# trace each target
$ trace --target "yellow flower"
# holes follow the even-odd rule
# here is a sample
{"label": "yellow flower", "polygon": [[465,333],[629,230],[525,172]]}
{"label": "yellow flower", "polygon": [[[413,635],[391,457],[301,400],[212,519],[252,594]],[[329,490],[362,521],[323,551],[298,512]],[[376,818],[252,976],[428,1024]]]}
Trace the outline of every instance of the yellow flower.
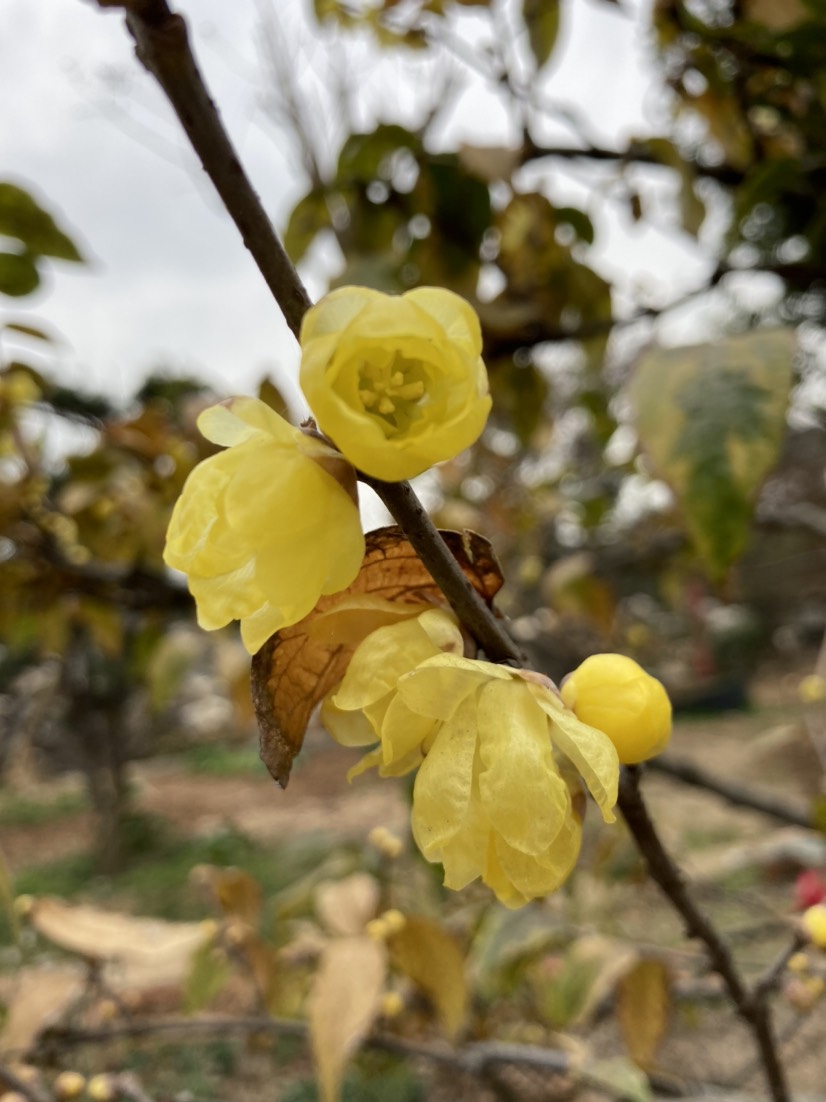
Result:
{"label": "yellow flower", "polygon": [[583,722],[602,731],[611,739],[623,764],[636,764],[661,753],[670,739],[672,714],[670,701],[662,684],[642,669],[632,658],[609,653],[590,656],[563,682],[561,692],[563,701]]}
{"label": "yellow flower", "polygon": [[241,621],[241,635],[248,651],[254,654],[273,633],[304,618],[322,595],[342,591],[358,573],[365,549],[357,506],[347,490],[320,463],[341,461],[339,455],[325,444],[288,424],[263,402],[250,398],[239,398],[203,411],[197,423],[204,436],[228,449],[200,463],[190,475],[175,506],[169,526],[164,557],[167,565],[187,573],[190,590],[196,600],[199,625],[208,630],[221,628],[235,618]]}
{"label": "yellow flower", "polygon": [[401,774],[419,766],[413,793],[412,825],[415,841],[428,860],[444,864],[446,886],[458,890],[480,876],[506,906],[517,906],[557,889],[569,875],[580,851],[581,827],[565,772],[573,764],[597,801],[607,822],[613,820],[619,768],[616,752],[608,737],[578,721],[552,690],[508,668],[462,657],[459,629],[447,614],[431,609],[416,620],[382,628],[364,641],[354,654],[342,684],[323,707],[322,718],[334,737],[351,745],[366,745],[379,739],[381,745],[365,757],[357,770],[376,764],[383,775]]}
{"label": "yellow flower", "polygon": [[421,287],[400,296],[390,296],[362,287],[343,287],[330,293],[306,313],[301,330],[301,385],[319,425],[354,465],[375,478],[392,481],[414,477],[435,463],[455,457],[479,437],[491,407],[485,366],[480,356],[482,343],[478,317],[465,300],[445,289]]}

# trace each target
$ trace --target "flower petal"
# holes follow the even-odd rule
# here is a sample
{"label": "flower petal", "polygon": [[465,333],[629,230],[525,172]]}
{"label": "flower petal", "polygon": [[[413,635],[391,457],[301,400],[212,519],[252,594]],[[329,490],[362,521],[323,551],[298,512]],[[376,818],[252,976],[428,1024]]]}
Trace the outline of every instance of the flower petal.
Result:
{"label": "flower petal", "polygon": [[538,685],[530,684],[529,690],[536,701],[552,722],[551,734],[554,744],[572,763],[580,773],[598,805],[606,822],[616,821],[613,809],[617,799],[619,764],[617,752],[609,738],[600,731],[583,723],[552,693]]}
{"label": "flower petal", "polygon": [[510,844],[524,853],[535,855],[547,850],[559,833],[561,824],[570,809],[570,794],[555,764],[545,716],[532,697],[525,682],[515,679],[506,681],[492,680],[483,686],[478,695],[478,732],[480,765],[479,785],[482,803],[494,829]]}
{"label": "flower petal", "polygon": [[418,771],[414,787],[411,823],[415,841],[427,859],[433,861],[441,860],[442,851],[462,829],[468,815],[473,779],[473,766],[476,747],[476,702],[472,695],[462,703],[449,721],[444,724]]}

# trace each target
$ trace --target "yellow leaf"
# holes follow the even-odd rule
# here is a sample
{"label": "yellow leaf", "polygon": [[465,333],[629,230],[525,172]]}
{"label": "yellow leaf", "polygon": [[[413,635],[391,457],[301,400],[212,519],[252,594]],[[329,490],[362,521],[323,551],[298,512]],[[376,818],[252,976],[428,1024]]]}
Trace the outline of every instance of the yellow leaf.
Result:
{"label": "yellow leaf", "polygon": [[616,1011],[619,1024],[630,1056],[639,1067],[646,1069],[650,1067],[667,1028],[670,1005],[670,988],[668,971],[663,963],[657,960],[640,960],[620,980],[617,987],[617,998]]}
{"label": "yellow leaf", "polygon": [[325,948],[309,999],[308,1013],[310,1033],[322,1102],[337,1102],[347,1061],[367,1034],[380,1010],[386,971],[386,953],[384,945],[368,937],[351,937],[330,941]]}
{"label": "yellow leaf", "polygon": [[6,999],[6,1016],[3,1028],[0,1032],[0,1052],[14,1052],[16,1058],[30,1048],[43,1030],[56,1022],[70,1005],[81,996],[86,985],[84,971],[76,967],[45,968],[32,966],[20,969],[14,979],[14,988],[10,998]]}
{"label": "yellow leaf", "polygon": [[39,933],[62,948],[105,966],[107,982],[120,989],[135,990],[157,985],[183,982],[188,973],[192,956],[208,936],[202,923],[178,923],[155,919],[130,916],[82,905],[72,905],[53,897],[34,899],[26,917]]}
{"label": "yellow leaf", "polygon": [[368,921],[375,917],[379,902],[380,888],[375,878],[364,872],[356,872],[340,881],[326,881],[318,885],[315,896],[315,905],[319,918],[331,933],[347,936],[363,934]]}
{"label": "yellow leaf", "polygon": [[464,956],[455,938],[436,922],[420,917],[408,917],[402,929],[388,939],[392,963],[426,993],[436,1009],[446,1034],[452,1039],[456,1037],[465,1019],[467,999]]}

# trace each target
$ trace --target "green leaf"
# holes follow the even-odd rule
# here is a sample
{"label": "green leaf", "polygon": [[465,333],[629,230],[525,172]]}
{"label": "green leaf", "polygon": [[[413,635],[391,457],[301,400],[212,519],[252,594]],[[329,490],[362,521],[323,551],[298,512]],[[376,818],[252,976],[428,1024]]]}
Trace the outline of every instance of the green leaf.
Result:
{"label": "green leaf", "polygon": [[712,578],[720,581],[731,564],[743,551],[747,542],[754,501],[764,479],[777,460],[783,436],[796,338],[791,330],[762,330],[712,344],[649,351],[640,361],[629,389],[641,445],[650,457],[655,472],[671,486],[682,510],[689,533]]}
{"label": "green leaf", "polygon": [[184,995],[184,1007],[186,1012],[193,1014],[205,1008],[225,985],[232,973],[225,953],[216,947],[212,941],[207,941],[192,956],[190,970],[186,980]]}
{"label": "green leaf", "polygon": [[284,245],[292,261],[297,264],[304,256],[318,233],[331,225],[325,194],[318,190],[313,190],[301,198],[292,211],[284,235]]}
{"label": "green leaf", "polygon": [[523,0],[522,14],[528,33],[529,44],[537,65],[537,69],[541,69],[549,59],[557,40],[560,22],[560,0]]}
{"label": "green leaf", "polygon": [[21,241],[28,252],[38,256],[47,256],[75,262],[82,262],[82,257],[73,242],[57,225],[51,215],[47,212],[22,188],[7,182],[0,182],[0,234]]}
{"label": "green leaf", "polygon": [[343,186],[355,182],[370,182],[377,179],[388,180],[390,175],[389,168],[391,155],[405,148],[417,156],[421,145],[419,137],[399,125],[382,124],[369,133],[351,134],[342,148],[339,157],[337,172],[337,182]]}
{"label": "green leaf", "polygon": [[37,269],[31,257],[27,254],[19,254],[3,252],[0,255],[0,293],[15,297],[20,297],[30,294],[38,287],[40,280]]}

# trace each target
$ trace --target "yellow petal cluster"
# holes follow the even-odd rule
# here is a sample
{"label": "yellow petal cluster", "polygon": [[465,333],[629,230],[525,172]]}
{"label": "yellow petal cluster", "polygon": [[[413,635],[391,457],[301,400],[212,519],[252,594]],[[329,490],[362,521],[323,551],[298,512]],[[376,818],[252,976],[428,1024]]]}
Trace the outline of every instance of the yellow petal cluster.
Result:
{"label": "yellow petal cluster", "polygon": [[301,386],[320,427],[354,465],[371,476],[389,481],[411,478],[437,462],[453,458],[479,438],[491,407],[485,367],[480,355],[482,344],[478,316],[463,298],[441,288],[421,287],[396,297],[361,287],[347,286],[331,292],[305,314],[301,330]]}
{"label": "yellow petal cluster", "polygon": [[578,720],[551,689],[521,676],[516,670],[462,657],[462,636],[450,615],[431,609],[416,619],[378,629],[357,648],[339,689],[325,702],[321,718],[333,736],[348,745],[380,744],[363,759],[356,772],[375,764],[383,775],[397,775],[418,767],[413,794],[412,825],[415,841],[428,860],[444,864],[446,886],[459,890],[480,876],[504,904],[515,907],[557,889],[570,874],[579,853],[582,826],[574,808],[568,772],[572,765],[591,791],[607,821],[613,821],[619,768],[616,752],[608,737]]}
{"label": "yellow petal cluster", "polygon": [[583,722],[603,732],[611,739],[623,764],[635,764],[651,758],[664,750],[671,736],[672,710],[668,696],[662,684],[639,666],[632,658],[618,654],[609,653],[590,656],[563,682],[561,690],[563,701]]}
{"label": "yellow petal cluster", "polygon": [[347,490],[320,464],[341,459],[336,452],[321,441],[292,427],[261,400],[239,398],[203,411],[197,424],[204,437],[228,449],[203,461],[192,471],[173,510],[163,558],[168,565],[187,574],[190,591],[196,600],[199,625],[208,630],[222,627],[235,619],[240,620],[242,637],[247,650],[254,654],[273,633],[304,618],[323,594],[335,593],[348,586],[359,571],[365,548],[357,506]]}

